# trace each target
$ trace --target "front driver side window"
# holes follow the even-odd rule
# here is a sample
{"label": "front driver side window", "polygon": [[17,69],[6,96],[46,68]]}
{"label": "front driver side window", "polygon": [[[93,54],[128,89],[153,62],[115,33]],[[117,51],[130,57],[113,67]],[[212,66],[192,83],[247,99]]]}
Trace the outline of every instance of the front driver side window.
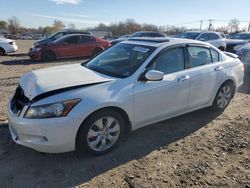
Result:
{"label": "front driver side window", "polygon": [[151,69],[160,71],[164,73],[165,74],[176,72],[184,69],[184,49],[181,47],[177,48],[170,49],[166,51],[159,55],[159,56],[155,61],[152,66]]}

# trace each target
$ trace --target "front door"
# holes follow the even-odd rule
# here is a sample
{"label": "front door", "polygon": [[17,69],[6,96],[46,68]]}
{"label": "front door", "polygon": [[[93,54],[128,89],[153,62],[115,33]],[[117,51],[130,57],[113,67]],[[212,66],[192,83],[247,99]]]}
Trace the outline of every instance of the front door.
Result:
{"label": "front door", "polygon": [[189,89],[190,80],[189,79],[188,70],[185,70],[184,49],[183,47],[175,47],[164,51],[152,62],[148,68],[150,70],[157,70],[165,73],[163,80],[159,81],[136,81],[134,87],[134,105],[135,123],[137,128],[147,124],[162,120],[167,118],[167,117],[176,115],[186,110],[187,108],[187,104]]}

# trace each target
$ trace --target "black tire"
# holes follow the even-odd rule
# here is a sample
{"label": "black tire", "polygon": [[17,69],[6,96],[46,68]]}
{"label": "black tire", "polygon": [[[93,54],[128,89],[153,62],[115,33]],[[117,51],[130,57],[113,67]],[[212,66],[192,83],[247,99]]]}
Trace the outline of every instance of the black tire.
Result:
{"label": "black tire", "polygon": [[[101,110],[89,116],[83,123],[79,129],[76,140],[76,150],[79,154],[88,153],[96,155],[101,155],[109,152],[115,148],[120,142],[122,138],[124,135],[124,127],[125,123],[123,118],[122,115],[115,111],[111,110]],[[119,133],[116,140],[111,146],[103,150],[97,151],[99,150],[94,149],[90,146],[89,142],[95,142],[100,136],[103,137],[103,135],[99,135],[90,137],[88,136],[93,129],[95,128],[96,129],[100,127],[95,125],[98,122],[96,121],[100,121],[104,122],[105,118],[113,118],[118,122],[113,122],[109,128],[107,128],[107,123],[105,128],[109,129],[110,127],[112,130],[112,126],[114,123],[114,127],[119,125]],[[96,147],[101,147],[103,138],[97,142]],[[105,144],[107,145],[109,139],[105,137]],[[101,134],[105,134],[102,129]],[[100,133],[100,130],[95,130]],[[112,143],[111,140],[110,143]]]}
{"label": "black tire", "polygon": [[[223,83],[217,92],[216,96],[213,103],[212,108],[216,111],[220,111],[220,112],[224,111],[229,104],[230,104],[232,98],[233,98],[235,91],[235,87],[233,83],[229,81]],[[225,91],[229,90],[228,91],[228,92]],[[222,102],[223,101],[225,102]]]}
{"label": "black tire", "polygon": [[93,55],[94,56],[95,56],[99,54],[104,50],[100,48],[96,48],[95,50],[94,48]]}
{"label": "black tire", "polygon": [[54,52],[50,51],[46,51],[42,53],[42,59],[41,57],[42,61],[47,62],[48,62],[52,61],[56,59],[56,54],[55,56]]}
{"label": "black tire", "polygon": [[3,48],[0,48],[0,56],[6,55],[4,54],[6,53],[5,50]]}

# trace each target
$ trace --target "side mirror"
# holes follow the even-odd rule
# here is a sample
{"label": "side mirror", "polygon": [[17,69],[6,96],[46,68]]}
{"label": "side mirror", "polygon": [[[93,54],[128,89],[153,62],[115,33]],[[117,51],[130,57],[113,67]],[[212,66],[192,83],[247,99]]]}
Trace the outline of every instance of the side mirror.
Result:
{"label": "side mirror", "polygon": [[150,70],[145,74],[144,79],[145,77],[146,81],[161,81],[163,78],[164,77],[164,73],[160,71],[154,70]]}

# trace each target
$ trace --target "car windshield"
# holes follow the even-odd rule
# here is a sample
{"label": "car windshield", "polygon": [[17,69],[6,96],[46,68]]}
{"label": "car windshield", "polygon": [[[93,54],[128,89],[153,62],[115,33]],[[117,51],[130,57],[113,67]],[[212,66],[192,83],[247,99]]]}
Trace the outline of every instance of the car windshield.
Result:
{"label": "car windshield", "polygon": [[246,40],[250,40],[250,33],[238,33],[240,34],[236,34],[230,37],[230,39],[239,39]]}
{"label": "car windshield", "polygon": [[176,36],[177,38],[181,38],[194,39],[201,33],[198,32],[184,32],[186,33],[182,33]]}
{"label": "car windshield", "polygon": [[65,35],[61,32],[56,32],[58,33],[53,34],[48,37],[49,38],[53,41],[54,41],[62,37],[63,36]]}
{"label": "car windshield", "polygon": [[125,78],[131,76],[141,65],[152,53],[155,49],[155,47],[146,46],[131,44],[120,43],[108,49],[98,56],[94,58],[87,63],[82,65],[90,69],[100,73],[105,74],[109,76],[121,78]]}

